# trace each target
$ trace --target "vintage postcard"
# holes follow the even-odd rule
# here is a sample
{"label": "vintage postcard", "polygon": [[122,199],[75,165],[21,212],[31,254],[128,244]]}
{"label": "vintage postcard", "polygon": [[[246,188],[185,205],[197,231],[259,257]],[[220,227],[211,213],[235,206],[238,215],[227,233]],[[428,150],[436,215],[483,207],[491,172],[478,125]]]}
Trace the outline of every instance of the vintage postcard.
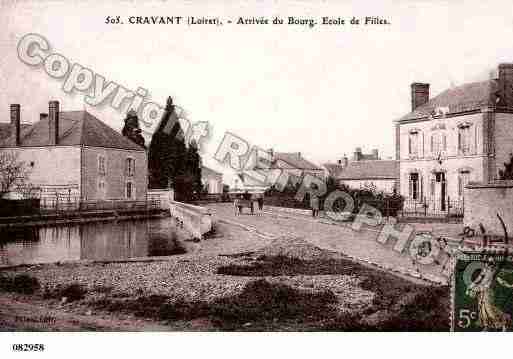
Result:
{"label": "vintage postcard", "polygon": [[[510,2],[392,0],[379,3],[355,1],[266,0],[242,1],[76,0],[72,1],[0,0],[0,257],[0,338],[5,339],[8,356],[22,351],[48,353],[53,346],[43,339],[46,332],[156,332],[160,335],[200,332],[337,332],[441,332],[453,339],[452,331],[512,331],[513,327],[513,19]],[[40,334],[30,340],[13,340],[19,332]]]}

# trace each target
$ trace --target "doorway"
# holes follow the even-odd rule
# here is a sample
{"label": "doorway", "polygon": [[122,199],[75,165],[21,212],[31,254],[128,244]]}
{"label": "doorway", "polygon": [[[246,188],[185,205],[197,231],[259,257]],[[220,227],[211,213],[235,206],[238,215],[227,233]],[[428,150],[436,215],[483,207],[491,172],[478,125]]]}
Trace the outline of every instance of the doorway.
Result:
{"label": "doorway", "polygon": [[447,191],[447,187],[446,176],[445,172],[435,172],[435,195],[434,197],[438,204],[441,211],[446,211],[447,207],[446,195]]}

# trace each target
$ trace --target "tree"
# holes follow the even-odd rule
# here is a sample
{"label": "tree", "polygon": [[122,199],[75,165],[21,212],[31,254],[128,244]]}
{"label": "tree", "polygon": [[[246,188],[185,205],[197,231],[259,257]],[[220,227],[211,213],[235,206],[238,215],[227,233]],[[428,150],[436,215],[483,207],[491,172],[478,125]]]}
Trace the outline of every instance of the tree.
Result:
{"label": "tree", "polygon": [[25,183],[29,172],[24,162],[19,160],[18,154],[14,152],[5,152],[1,151],[0,154],[0,199],[9,192],[17,188],[21,188],[26,187]]}
{"label": "tree", "polygon": [[192,178],[192,188],[193,194],[197,194],[201,193],[202,189],[202,177],[201,158],[199,154],[198,147],[194,139],[190,144],[187,152],[186,165],[185,169]]}
{"label": "tree", "polygon": [[166,107],[158,128],[153,135],[150,143],[148,159],[149,173],[149,182],[150,188],[166,188],[173,185],[181,169],[185,160],[186,148],[183,138],[183,133],[170,96],[167,101]]}
{"label": "tree", "polygon": [[499,178],[502,180],[513,180],[513,154],[510,154],[510,158],[508,163],[504,163],[504,170],[499,170]]}
{"label": "tree", "polygon": [[125,122],[124,126],[122,130],[122,135],[128,138],[135,143],[145,148],[145,140],[141,133],[142,132],[139,126],[139,120],[137,114],[135,110],[131,109],[127,114],[127,116],[124,121]]}
{"label": "tree", "polygon": [[149,180],[150,188],[166,188],[170,185],[174,187],[176,199],[182,201],[190,201],[201,192],[201,160],[196,143],[192,142],[187,148],[185,141],[185,137],[183,132],[171,97],[169,96],[163,116],[159,125],[152,137],[149,150],[149,157],[148,161],[150,176]]}

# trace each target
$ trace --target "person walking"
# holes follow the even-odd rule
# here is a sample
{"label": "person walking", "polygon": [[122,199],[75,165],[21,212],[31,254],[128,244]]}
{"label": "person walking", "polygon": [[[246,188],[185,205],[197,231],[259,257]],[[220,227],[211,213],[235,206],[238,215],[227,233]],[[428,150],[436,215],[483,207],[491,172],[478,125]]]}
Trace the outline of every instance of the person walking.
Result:
{"label": "person walking", "polygon": [[310,204],[312,211],[312,215],[314,218],[319,216],[319,200],[318,196],[314,195],[311,198]]}
{"label": "person walking", "polygon": [[262,212],[263,210],[263,206],[264,202],[263,195],[259,196],[257,200],[258,204],[259,212]]}

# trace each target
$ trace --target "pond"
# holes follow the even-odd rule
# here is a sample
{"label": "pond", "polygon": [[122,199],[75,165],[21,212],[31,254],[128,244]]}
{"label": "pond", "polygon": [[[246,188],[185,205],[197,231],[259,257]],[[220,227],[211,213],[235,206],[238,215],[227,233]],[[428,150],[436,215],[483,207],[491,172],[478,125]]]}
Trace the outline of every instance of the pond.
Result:
{"label": "pond", "polygon": [[91,223],[87,224],[18,229],[14,231],[0,231],[0,265],[9,265],[47,263],[62,261],[85,260],[120,260],[134,258],[157,256],[166,256],[186,253],[183,241],[187,238],[183,231],[177,229],[173,220],[169,218],[160,219],[129,221]]}

